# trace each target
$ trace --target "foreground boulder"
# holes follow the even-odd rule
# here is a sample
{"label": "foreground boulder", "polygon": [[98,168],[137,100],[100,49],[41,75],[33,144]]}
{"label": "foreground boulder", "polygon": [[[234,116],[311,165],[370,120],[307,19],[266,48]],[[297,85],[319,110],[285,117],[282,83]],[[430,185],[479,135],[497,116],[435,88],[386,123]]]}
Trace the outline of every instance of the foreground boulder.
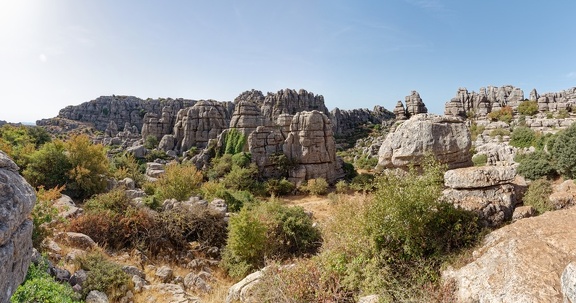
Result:
{"label": "foreground boulder", "polygon": [[473,253],[473,261],[459,269],[448,269],[442,274],[445,280],[454,279],[457,289],[455,293],[457,302],[562,302],[561,285],[561,276],[567,265],[576,258],[576,238],[573,232],[576,228],[576,207],[564,210],[549,212],[537,217],[522,219],[493,232],[486,237],[483,245]]}
{"label": "foreground boulder", "polygon": [[399,125],[396,130],[388,134],[379,151],[379,158],[378,167],[383,168],[405,168],[411,165],[419,166],[420,163],[427,154],[432,154],[442,163],[447,164],[450,169],[471,166],[472,164],[470,151],[471,145],[471,139],[469,130],[465,123],[462,119],[456,117],[442,116],[431,114],[418,114],[413,116]]}
{"label": "foreground boulder", "polygon": [[16,289],[18,285],[22,283],[26,275],[27,270],[32,258],[32,230],[33,226],[30,215],[36,199],[34,190],[24,179],[18,172],[18,168],[14,162],[4,153],[0,151],[0,302],[7,302]]}

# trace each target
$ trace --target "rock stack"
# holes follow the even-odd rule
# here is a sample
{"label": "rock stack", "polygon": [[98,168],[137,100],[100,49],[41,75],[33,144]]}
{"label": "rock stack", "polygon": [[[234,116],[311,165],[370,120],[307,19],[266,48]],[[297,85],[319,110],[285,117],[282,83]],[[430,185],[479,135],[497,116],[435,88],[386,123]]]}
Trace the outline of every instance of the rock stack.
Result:
{"label": "rock stack", "polygon": [[33,225],[30,216],[36,199],[34,189],[19,175],[17,166],[4,152],[0,151],[0,291],[0,302],[8,302],[18,285],[24,281],[32,256],[32,231]]}

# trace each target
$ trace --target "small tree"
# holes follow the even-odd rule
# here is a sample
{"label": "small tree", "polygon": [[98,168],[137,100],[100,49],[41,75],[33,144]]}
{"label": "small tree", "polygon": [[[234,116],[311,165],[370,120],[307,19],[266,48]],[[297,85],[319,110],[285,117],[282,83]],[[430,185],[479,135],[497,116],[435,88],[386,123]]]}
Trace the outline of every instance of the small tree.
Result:
{"label": "small tree", "polygon": [[558,133],[552,144],[551,153],[552,158],[555,160],[555,167],[560,174],[568,178],[572,179],[576,177],[576,151],[576,128],[576,124],[572,124],[570,127]]}
{"label": "small tree", "polygon": [[66,143],[67,155],[72,168],[68,172],[68,177],[71,181],[67,187],[76,196],[82,198],[86,198],[98,193],[104,192],[107,184],[107,177],[109,173],[109,162],[106,156],[106,152],[104,146],[97,144],[92,144],[87,135],[78,135],[73,137]]}
{"label": "small tree", "polygon": [[524,101],[519,104],[519,105],[517,109],[520,114],[530,116],[534,115],[539,112],[538,111],[538,105],[537,101]]}
{"label": "small tree", "polygon": [[529,147],[533,145],[536,138],[536,133],[531,129],[527,127],[520,126],[515,128],[511,134],[510,141],[510,145],[521,148]]}
{"label": "small tree", "polygon": [[195,165],[187,164],[171,164],[166,167],[165,174],[160,177],[156,183],[156,193],[159,200],[162,201],[173,198],[179,201],[184,201],[191,197],[190,196],[198,191],[203,179],[202,173],[196,169]]}

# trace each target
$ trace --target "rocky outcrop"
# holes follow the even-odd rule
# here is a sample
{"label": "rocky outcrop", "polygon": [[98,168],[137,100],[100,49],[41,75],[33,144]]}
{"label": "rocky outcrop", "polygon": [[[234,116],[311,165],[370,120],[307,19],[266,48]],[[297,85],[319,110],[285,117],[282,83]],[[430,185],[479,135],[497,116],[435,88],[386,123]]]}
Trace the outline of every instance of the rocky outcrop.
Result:
{"label": "rocky outcrop", "polygon": [[226,106],[222,103],[211,100],[206,101],[200,101],[190,108],[183,109],[178,112],[173,132],[176,142],[176,149],[180,152],[184,152],[194,146],[201,148],[205,147],[210,139],[215,139],[223,130],[227,129],[230,122],[230,118]]}
{"label": "rocky outcrop", "polygon": [[383,168],[405,168],[411,165],[419,166],[420,161],[429,153],[433,155],[442,163],[447,164],[449,168],[456,168],[469,166],[472,164],[470,151],[471,143],[470,133],[466,125],[462,119],[448,116],[442,116],[431,114],[418,114],[403,122],[392,132],[387,135],[379,150],[379,156],[378,167]]}
{"label": "rocky outcrop", "polygon": [[279,90],[277,93],[268,93],[264,100],[261,110],[264,118],[271,122],[276,121],[281,114],[287,114],[294,115],[299,112],[316,110],[328,115],[330,115],[325,105],[323,96],[319,95],[315,95],[311,92],[301,89],[298,91],[290,89]]}
{"label": "rocky outcrop", "polygon": [[268,127],[260,126],[253,132],[249,136],[247,141],[252,158],[252,162],[257,165],[261,174],[265,178],[278,178],[285,174],[279,166],[277,160],[283,153],[283,145],[285,140],[285,136],[278,127]]}
{"label": "rocky outcrop", "polygon": [[256,102],[242,100],[237,103],[229,125],[231,129],[236,129],[241,132],[244,136],[248,136],[251,132],[255,131],[258,126],[265,126],[265,121],[261,113],[260,108]]}
{"label": "rocky outcrop", "polygon": [[161,115],[154,113],[146,113],[143,118],[142,132],[142,139],[146,140],[150,136],[155,137],[158,141],[161,140],[163,136],[172,133],[176,118],[176,112],[181,108],[174,108],[166,106],[162,109]]}
{"label": "rocky outcrop", "polygon": [[490,86],[480,88],[479,93],[473,92],[475,91],[470,92],[465,88],[459,88],[456,94],[457,95],[445,104],[445,115],[463,116],[467,113],[473,113],[477,117],[484,117],[491,111],[500,109],[504,106],[509,106],[515,109],[524,98],[524,94],[521,89],[510,85],[500,87]]}
{"label": "rocky outcrop", "polygon": [[563,293],[564,302],[572,303],[576,302],[576,262],[572,262],[567,265],[562,274],[561,279],[562,295]]}
{"label": "rocky outcrop", "polygon": [[345,136],[357,130],[360,125],[371,124],[380,125],[384,122],[394,119],[395,115],[381,106],[375,106],[373,110],[365,109],[341,110],[336,108],[330,112],[330,119],[333,126],[333,130],[335,135]]}
{"label": "rocky outcrop", "polygon": [[412,90],[411,95],[405,97],[406,111],[408,116],[411,116],[419,114],[423,114],[427,113],[427,109],[425,105],[418,92],[417,91],[413,91]]}
{"label": "rocky outcrop", "polygon": [[481,167],[472,167],[449,170],[445,173],[444,178],[445,186],[449,188],[443,191],[443,200],[463,209],[475,212],[479,217],[483,226],[499,226],[512,219],[513,212],[516,205],[519,201],[519,191],[513,183],[517,172],[513,166],[483,166]]}
{"label": "rocky outcrop", "polygon": [[30,215],[36,199],[34,189],[19,175],[17,166],[5,153],[0,151],[0,291],[0,302],[7,302],[16,289],[19,284],[23,282],[32,258],[32,229],[33,225]]}
{"label": "rocky outcrop", "polygon": [[576,229],[576,207],[564,210],[548,212],[540,216],[518,220],[491,233],[484,239],[483,245],[472,254],[472,262],[458,269],[448,269],[443,274],[444,281],[453,280],[457,288],[455,295],[458,302],[562,302],[563,298],[561,291],[561,276],[567,265],[576,258],[576,243],[572,231]]}
{"label": "rocky outcrop", "polygon": [[85,122],[93,124],[95,128],[101,131],[105,131],[111,120],[117,125],[126,125],[124,124],[134,125],[141,130],[144,116],[147,112],[161,116],[163,108],[168,107],[175,113],[180,109],[192,106],[197,101],[185,99],[148,99],[144,100],[133,96],[101,96],[94,100],[89,101],[76,106],[69,106],[59,111],[58,117],[72,120]]}
{"label": "rocky outcrop", "polygon": [[539,110],[542,111],[550,111],[554,112],[557,111],[566,110],[570,111],[576,103],[576,87],[572,87],[572,88],[558,92],[550,93],[545,93],[539,96],[538,100]]}
{"label": "rocky outcrop", "polygon": [[396,119],[399,120],[406,120],[408,117],[406,113],[406,110],[402,102],[402,101],[399,100],[396,105],[393,111],[394,114]]}
{"label": "rocky outcrop", "polygon": [[344,175],[340,163],[337,161],[335,144],[332,131],[332,127],[330,119],[323,113],[318,111],[312,111],[310,112],[298,112],[292,119],[290,128],[290,132],[287,136],[283,146],[283,151],[287,158],[296,163],[295,168],[289,171],[290,180],[297,184],[305,180],[316,178],[325,178],[329,183]]}
{"label": "rocky outcrop", "polygon": [[264,96],[262,92],[258,90],[252,89],[253,90],[246,91],[242,93],[237,97],[234,100],[234,104],[238,105],[241,101],[245,101],[253,103],[260,107],[263,105],[265,97]]}

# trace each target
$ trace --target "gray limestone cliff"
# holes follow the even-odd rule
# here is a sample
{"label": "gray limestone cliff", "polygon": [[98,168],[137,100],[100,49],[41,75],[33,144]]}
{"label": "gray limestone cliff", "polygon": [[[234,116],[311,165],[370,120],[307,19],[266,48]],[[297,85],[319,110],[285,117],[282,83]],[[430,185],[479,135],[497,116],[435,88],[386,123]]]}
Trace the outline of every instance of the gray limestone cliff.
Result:
{"label": "gray limestone cliff", "polygon": [[386,121],[393,120],[395,117],[394,113],[387,110],[381,106],[376,106],[371,110],[367,109],[363,109],[341,110],[336,108],[330,112],[330,119],[332,122],[334,134],[344,136],[356,130],[361,125],[369,123],[379,125]]}
{"label": "gray limestone cliff", "polygon": [[501,87],[489,86],[480,88],[478,93],[474,91],[470,92],[465,88],[459,88],[456,94],[457,95],[445,104],[445,115],[461,116],[465,117],[467,113],[473,113],[478,117],[484,117],[492,111],[500,109],[505,106],[509,106],[515,109],[524,99],[524,92],[520,88],[510,85],[506,85]]}
{"label": "gray limestone cliff", "polygon": [[17,166],[5,153],[0,151],[0,302],[7,302],[16,289],[18,285],[24,281],[32,256],[32,230],[33,226],[30,215],[36,199],[34,189],[19,175]]}
{"label": "gray limestone cliff", "polygon": [[299,112],[316,110],[328,115],[330,115],[325,105],[323,95],[316,95],[303,89],[297,91],[293,89],[285,89],[279,91],[276,93],[268,93],[263,102],[261,109],[263,116],[269,121],[275,121],[282,114],[288,114],[293,115]]}

